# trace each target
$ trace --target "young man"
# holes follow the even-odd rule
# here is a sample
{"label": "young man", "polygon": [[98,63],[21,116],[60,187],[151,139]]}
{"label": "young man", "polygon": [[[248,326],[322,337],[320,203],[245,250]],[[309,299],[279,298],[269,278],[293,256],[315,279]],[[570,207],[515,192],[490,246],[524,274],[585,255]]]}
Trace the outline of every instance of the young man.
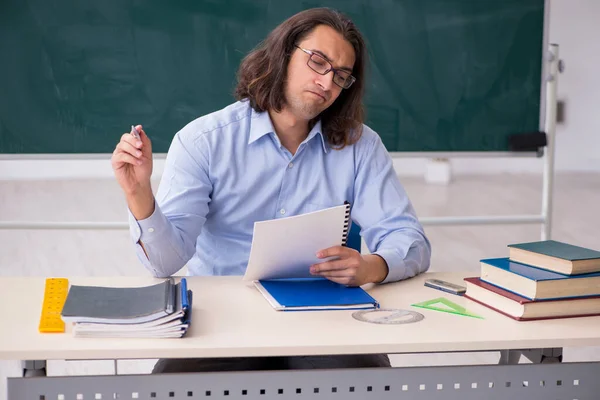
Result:
{"label": "young man", "polygon": [[[391,282],[412,277],[429,269],[430,246],[411,204],[394,171],[391,159],[377,134],[363,124],[362,100],[365,84],[366,48],[361,34],[350,20],[333,10],[320,8],[305,11],[293,16],[274,29],[262,43],[244,59],[239,69],[236,92],[237,102],[219,111],[192,121],[176,134],[168,153],[162,179],[155,199],[150,186],[152,167],[151,141],[139,125],[140,140],[126,132],[113,153],[112,166],[129,205],[131,230],[139,259],[155,276],[164,277],[174,274],[186,264],[191,275],[243,275],[248,261],[254,222],[299,214],[351,202],[351,219],[361,227],[361,233],[372,255],[365,255],[343,246],[324,249],[317,255],[322,258],[336,256],[336,260],[310,266],[311,273],[347,285]],[[367,366],[390,365],[385,356],[314,357],[261,360],[221,360],[197,362],[190,360],[160,360],[157,371],[263,368],[280,367],[282,362],[295,368],[322,366]],[[242,361],[252,366],[239,366]]]}

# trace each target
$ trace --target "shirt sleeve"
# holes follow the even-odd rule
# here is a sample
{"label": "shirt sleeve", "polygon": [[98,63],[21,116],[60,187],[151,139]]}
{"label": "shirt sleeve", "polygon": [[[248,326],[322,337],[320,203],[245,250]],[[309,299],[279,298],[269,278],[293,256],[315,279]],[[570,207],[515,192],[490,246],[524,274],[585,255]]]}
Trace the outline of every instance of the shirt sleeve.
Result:
{"label": "shirt sleeve", "polygon": [[[143,220],[136,220],[129,210],[130,233],[136,248],[136,254],[141,262],[155,277],[167,277],[179,271],[195,253],[196,241],[206,220],[212,187],[208,172],[208,162],[201,149],[192,139],[193,135],[185,128],[175,136],[168,152],[163,173],[156,196],[155,209],[151,216]],[[139,243],[143,243],[144,249]]]}
{"label": "shirt sleeve", "polygon": [[357,143],[356,150],[354,201],[351,212],[352,218],[361,228],[361,233],[370,252],[379,255],[386,261],[389,271],[383,283],[406,279],[427,271],[430,265],[431,247],[412,205],[393,167],[392,159],[378,136],[365,125],[362,139]]}

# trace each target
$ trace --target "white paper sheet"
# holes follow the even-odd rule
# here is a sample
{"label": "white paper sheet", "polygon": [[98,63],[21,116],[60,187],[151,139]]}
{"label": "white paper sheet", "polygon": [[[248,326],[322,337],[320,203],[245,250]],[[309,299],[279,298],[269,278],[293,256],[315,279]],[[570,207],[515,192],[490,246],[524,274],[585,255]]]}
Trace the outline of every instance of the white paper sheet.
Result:
{"label": "white paper sheet", "polygon": [[265,221],[256,222],[254,226],[253,238],[249,260],[244,280],[254,280],[311,277],[309,269],[312,264],[323,262],[329,260],[317,258],[316,253],[329,247],[342,245],[348,205],[342,205],[301,215]]}

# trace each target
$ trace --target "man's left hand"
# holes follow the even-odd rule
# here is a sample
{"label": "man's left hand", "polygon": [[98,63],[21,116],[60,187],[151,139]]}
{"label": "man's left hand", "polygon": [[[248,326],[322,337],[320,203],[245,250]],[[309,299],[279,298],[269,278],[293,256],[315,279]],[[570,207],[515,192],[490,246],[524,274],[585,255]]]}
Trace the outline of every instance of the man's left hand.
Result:
{"label": "man's left hand", "polygon": [[322,250],[316,254],[318,258],[339,257],[336,259],[312,265],[310,269],[311,274],[321,276],[338,283],[350,286],[359,286],[370,282],[378,283],[382,281],[387,277],[388,271],[388,266],[384,259],[377,255],[371,254],[363,256],[357,250],[343,246],[336,246]]}

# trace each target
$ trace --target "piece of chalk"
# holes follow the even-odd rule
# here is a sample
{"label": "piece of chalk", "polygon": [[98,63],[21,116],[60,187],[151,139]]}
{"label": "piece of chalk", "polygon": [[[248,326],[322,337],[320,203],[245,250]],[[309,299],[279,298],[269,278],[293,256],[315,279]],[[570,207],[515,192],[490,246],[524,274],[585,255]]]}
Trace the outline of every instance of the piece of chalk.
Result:
{"label": "piece of chalk", "polygon": [[131,127],[131,133],[136,139],[140,139],[139,133],[136,128],[135,128],[133,124]]}

